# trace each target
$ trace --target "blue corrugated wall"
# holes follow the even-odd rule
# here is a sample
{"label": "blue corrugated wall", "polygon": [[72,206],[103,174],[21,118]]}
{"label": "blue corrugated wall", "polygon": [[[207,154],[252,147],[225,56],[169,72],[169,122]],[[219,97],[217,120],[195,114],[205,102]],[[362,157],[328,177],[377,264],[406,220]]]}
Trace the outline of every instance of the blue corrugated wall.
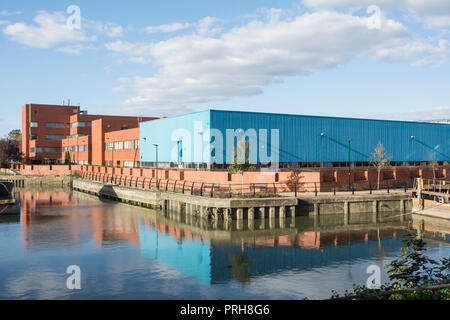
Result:
{"label": "blue corrugated wall", "polygon": [[[141,162],[153,162],[155,158],[155,149],[149,142],[159,144],[159,162],[173,162],[177,146],[176,139],[172,133],[176,130],[182,128],[189,132],[191,137],[190,141],[183,139],[183,162],[197,162],[210,163],[214,161],[203,150],[210,138],[206,130],[210,128],[219,129],[223,134],[224,142],[223,151],[223,159],[227,159],[226,148],[226,130],[249,129],[255,129],[258,134],[260,129],[268,129],[269,138],[271,129],[279,129],[279,162],[348,162],[348,141],[352,139],[351,148],[351,161],[357,161],[364,162],[368,161],[377,144],[381,142],[393,161],[450,161],[450,125],[410,122],[358,119],[276,114],[211,110],[181,116],[141,123]],[[195,150],[193,140],[201,137],[203,144],[202,148]],[[195,132],[195,122],[201,123],[200,131],[204,133]],[[150,137],[146,142],[142,137]],[[191,151],[186,150],[190,145]]]}

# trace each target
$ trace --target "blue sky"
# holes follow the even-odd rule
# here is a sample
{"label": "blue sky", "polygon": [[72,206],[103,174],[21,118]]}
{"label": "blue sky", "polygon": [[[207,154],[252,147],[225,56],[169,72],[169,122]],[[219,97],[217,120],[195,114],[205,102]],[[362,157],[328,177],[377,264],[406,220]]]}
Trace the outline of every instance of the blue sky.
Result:
{"label": "blue sky", "polygon": [[[450,119],[450,43],[450,2],[442,0],[315,0],[292,1],[236,0],[218,1],[205,0],[175,1],[12,1],[0,0],[0,136],[6,135],[11,129],[20,128],[22,105],[28,103],[59,104],[70,99],[73,104],[80,104],[92,114],[111,114],[165,116],[211,108],[222,109],[305,114],[414,120]],[[81,27],[69,28],[66,21],[72,16],[65,11],[73,4],[81,9]]]}

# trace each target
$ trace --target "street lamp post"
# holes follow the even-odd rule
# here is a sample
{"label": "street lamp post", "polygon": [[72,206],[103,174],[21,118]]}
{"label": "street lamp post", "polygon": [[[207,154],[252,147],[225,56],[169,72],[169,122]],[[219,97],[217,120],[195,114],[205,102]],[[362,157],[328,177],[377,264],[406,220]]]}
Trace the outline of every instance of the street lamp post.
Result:
{"label": "street lamp post", "polygon": [[351,146],[352,140],[350,139],[348,140],[349,146],[348,152],[349,162],[349,172],[348,170],[349,191],[351,188]]}
{"label": "street lamp post", "polygon": [[156,178],[157,188],[159,188],[158,175],[158,146],[160,145],[156,144],[152,144],[155,146],[156,150],[156,160],[155,164],[156,170]]}

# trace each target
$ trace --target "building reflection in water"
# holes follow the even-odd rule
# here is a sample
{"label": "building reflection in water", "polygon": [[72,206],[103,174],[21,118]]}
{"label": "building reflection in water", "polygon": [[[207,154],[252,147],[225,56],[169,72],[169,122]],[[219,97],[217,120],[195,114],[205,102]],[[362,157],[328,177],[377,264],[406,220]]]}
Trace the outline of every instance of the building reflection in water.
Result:
{"label": "building reflection in water", "polygon": [[[337,225],[317,226],[310,217],[296,218],[296,224],[300,227],[274,228],[275,222],[264,221],[256,221],[260,226],[253,230],[242,228],[237,229],[238,223],[234,222],[228,226],[220,226],[183,215],[171,213],[163,215],[151,215],[143,217],[144,222],[140,228],[140,245],[143,255],[172,267],[196,279],[201,284],[211,284],[225,282],[233,279],[242,283],[248,282],[251,278],[289,270],[307,270],[332,264],[346,263],[355,259],[368,259],[375,256],[398,253],[402,245],[401,239],[409,234],[408,222],[392,221],[384,223],[351,226]],[[272,226],[272,228],[262,229],[260,225]]]}
{"label": "building reflection in water", "polygon": [[25,250],[39,250],[54,249],[64,247],[79,246],[84,242],[93,241],[102,247],[113,243],[124,242],[137,247],[139,246],[139,229],[138,218],[129,210],[122,210],[115,204],[101,202],[88,196],[81,194],[74,196],[66,190],[56,191],[40,191],[22,190],[18,194],[21,201],[22,211],[21,215],[22,237]]}
{"label": "building reflection in water", "polygon": [[100,201],[90,196],[78,193],[74,196],[63,190],[59,192],[20,191],[19,195],[22,203],[22,213],[21,220],[24,249],[29,251],[78,246],[90,242],[102,247],[124,244],[128,246],[139,248],[143,256],[173,268],[205,285],[225,282],[232,279],[244,284],[253,278],[291,270],[300,271],[346,263],[360,259],[365,260],[376,259],[379,265],[383,265],[385,257],[397,255],[402,245],[402,239],[412,233],[411,225],[425,234],[444,234],[447,241],[450,228],[417,219],[400,219],[398,213],[383,214],[379,221],[373,221],[373,214],[358,215],[358,220],[346,225],[340,215],[330,215],[319,221],[311,217],[300,217],[296,219],[234,222],[208,222],[185,214],[155,212],[151,210]]}

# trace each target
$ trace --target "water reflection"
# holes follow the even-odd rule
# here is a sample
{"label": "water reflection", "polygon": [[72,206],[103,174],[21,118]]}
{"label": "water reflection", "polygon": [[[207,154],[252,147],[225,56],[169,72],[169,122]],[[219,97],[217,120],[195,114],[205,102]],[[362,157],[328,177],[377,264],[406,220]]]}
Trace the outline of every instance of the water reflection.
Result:
{"label": "water reflection", "polygon": [[[377,217],[370,213],[351,217],[346,225],[341,215],[324,215],[318,218],[308,217],[232,222],[210,222],[190,216],[173,212],[166,213],[102,201],[81,193],[71,193],[66,190],[54,191],[39,191],[23,190],[16,195],[21,199],[22,211],[18,230],[3,228],[0,219],[0,239],[9,239],[3,242],[4,250],[0,252],[11,261],[9,265],[0,266],[0,291],[12,298],[30,282],[38,288],[25,293],[27,298],[40,297],[44,289],[27,277],[25,284],[24,274],[34,275],[43,270],[52,284],[63,280],[65,268],[74,261],[89,271],[85,280],[90,286],[80,293],[69,293],[60,288],[53,292],[52,298],[171,298],[268,298],[329,297],[331,289],[350,289],[353,283],[365,283],[365,267],[374,263],[380,266],[399,254],[403,238],[415,232],[413,228],[419,228],[422,234],[449,232],[450,228],[406,216],[402,217],[397,213],[385,213]],[[20,275],[13,274],[15,263],[22,263],[24,270]],[[15,232],[21,239],[22,256],[14,240]],[[444,242],[444,252],[448,255],[448,242]],[[232,284],[242,284],[237,288]],[[13,236],[7,238],[9,231]]]}

